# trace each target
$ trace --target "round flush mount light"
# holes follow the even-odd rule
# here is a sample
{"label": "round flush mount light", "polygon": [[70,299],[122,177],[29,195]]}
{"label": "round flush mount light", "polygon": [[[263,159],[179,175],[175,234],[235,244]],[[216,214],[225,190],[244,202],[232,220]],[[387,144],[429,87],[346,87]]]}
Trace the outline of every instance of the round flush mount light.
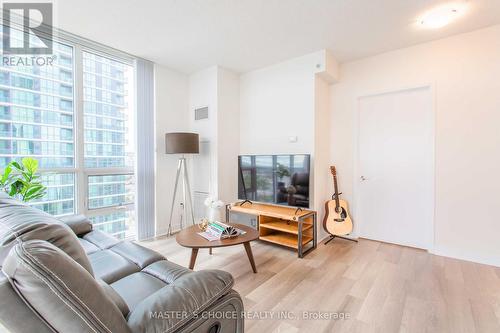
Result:
{"label": "round flush mount light", "polygon": [[453,21],[460,17],[465,13],[466,9],[466,3],[464,2],[462,3],[450,3],[438,6],[432,9],[425,13],[418,19],[418,23],[421,27],[431,29],[436,29],[441,28],[449,24]]}

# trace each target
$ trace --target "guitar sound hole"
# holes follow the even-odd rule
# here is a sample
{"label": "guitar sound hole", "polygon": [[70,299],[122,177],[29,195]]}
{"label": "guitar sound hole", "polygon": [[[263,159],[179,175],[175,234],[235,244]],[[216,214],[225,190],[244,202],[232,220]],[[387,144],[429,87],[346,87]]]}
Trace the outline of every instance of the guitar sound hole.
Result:
{"label": "guitar sound hole", "polygon": [[344,222],[345,218],[347,217],[347,213],[345,209],[342,207],[340,207],[339,218],[334,219],[335,222]]}

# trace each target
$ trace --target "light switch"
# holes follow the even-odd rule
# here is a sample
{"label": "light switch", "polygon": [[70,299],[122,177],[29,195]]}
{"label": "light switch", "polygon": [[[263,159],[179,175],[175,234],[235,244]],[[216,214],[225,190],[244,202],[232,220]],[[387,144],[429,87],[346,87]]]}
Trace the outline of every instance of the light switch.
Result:
{"label": "light switch", "polygon": [[288,139],[289,143],[296,143],[298,141],[298,137],[296,136],[290,136]]}

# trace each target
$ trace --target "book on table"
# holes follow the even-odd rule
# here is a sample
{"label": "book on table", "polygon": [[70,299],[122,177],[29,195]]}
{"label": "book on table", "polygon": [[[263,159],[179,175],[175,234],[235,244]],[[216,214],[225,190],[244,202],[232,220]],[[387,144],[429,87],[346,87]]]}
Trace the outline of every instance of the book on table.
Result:
{"label": "book on table", "polygon": [[210,241],[212,241],[229,238],[236,237],[241,234],[245,234],[246,232],[227,224],[218,221],[214,221],[209,223],[206,230],[203,232],[198,232],[199,235]]}

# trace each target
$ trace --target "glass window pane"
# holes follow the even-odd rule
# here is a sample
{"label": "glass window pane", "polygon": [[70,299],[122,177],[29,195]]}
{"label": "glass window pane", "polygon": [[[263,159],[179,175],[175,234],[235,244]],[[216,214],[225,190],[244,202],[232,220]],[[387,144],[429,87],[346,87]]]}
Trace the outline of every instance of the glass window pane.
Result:
{"label": "glass window pane", "polygon": [[19,64],[11,66],[5,63],[0,63],[0,168],[5,167],[8,162],[14,159],[19,160],[23,157],[30,156],[38,159],[41,168],[51,168],[74,167],[75,146],[74,141],[74,116],[73,51],[72,47],[54,42],[54,53],[56,61],[53,65],[36,66]]}
{"label": "glass window pane", "polygon": [[40,180],[47,188],[47,193],[43,198],[30,202],[30,205],[34,207],[42,210],[52,215],[58,216],[75,214],[75,175],[71,173],[45,173],[47,174],[42,174]]}
{"label": "glass window pane", "polygon": [[127,239],[134,238],[135,234],[135,215],[134,211],[128,211],[124,210],[111,213],[104,215],[90,217],[90,221],[92,222],[94,229],[111,234],[120,239]]}
{"label": "glass window pane", "polygon": [[130,175],[113,175],[91,176],[88,177],[88,205],[89,209],[93,209],[116,206],[128,205],[134,203],[134,196],[135,188],[134,177],[131,173]]}
{"label": "glass window pane", "polygon": [[[135,139],[133,105],[134,105],[133,66],[89,52],[81,52],[82,65],[75,67],[75,51],[73,47],[54,41],[53,46],[54,60],[53,65],[34,66],[30,64],[18,64],[12,67],[7,63],[0,63],[0,171],[12,160],[20,160],[27,155],[38,159],[42,174],[42,181],[48,188],[45,198],[29,204],[56,216],[89,212],[99,229],[122,238],[132,237],[135,233],[134,222],[134,205],[135,179],[133,174],[127,174],[134,166]],[[75,157],[82,153],[84,169],[77,172],[85,173],[87,168],[121,168],[118,172],[110,169],[111,175],[79,177],[74,173]],[[78,92],[83,100],[82,105],[75,100],[75,68],[82,69],[83,84]],[[77,147],[75,141],[77,112],[81,112],[83,123],[79,125],[85,139]],[[77,197],[77,186],[87,186],[88,197]],[[14,37],[22,41],[22,32],[13,30]],[[83,212],[77,210],[85,200],[87,204]],[[47,168],[57,168],[58,173],[48,173]],[[84,178],[88,183],[78,183]],[[0,25],[0,35],[4,32]],[[62,171],[58,168],[69,168]]]}
{"label": "glass window pane", "polygon": [[133,107],[133,67],[111,59],[83,51],[83,64],[84,132],[85,148],[84,146],[85,168],[132,167],[134,158],[133,121],[132,111]]}

